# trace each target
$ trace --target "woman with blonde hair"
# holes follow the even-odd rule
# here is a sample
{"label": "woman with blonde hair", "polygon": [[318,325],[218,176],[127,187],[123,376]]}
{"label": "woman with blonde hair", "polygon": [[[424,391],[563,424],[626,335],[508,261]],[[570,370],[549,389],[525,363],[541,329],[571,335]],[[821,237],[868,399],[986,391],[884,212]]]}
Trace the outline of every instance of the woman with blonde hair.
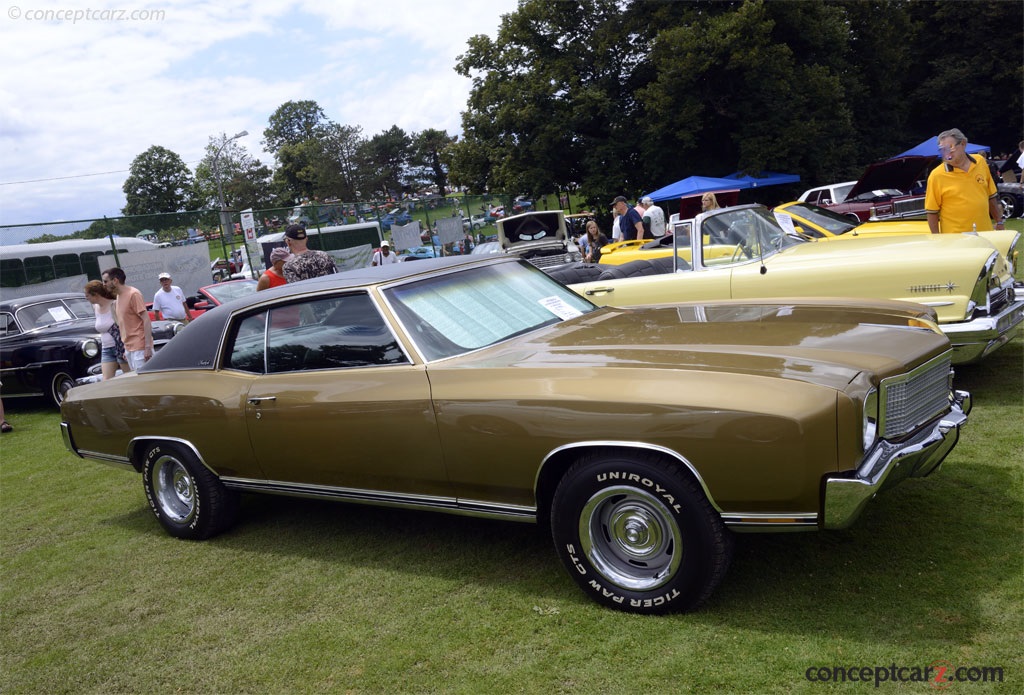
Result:
{"label": "woman with blonde hair", "polygon": [[[127,373],[130,369],[120,338],[120,332],[115,319],[116,315],[115,308],[116,297],[100,280],[94,280],[87,283],[84,289],[86,299],[93,304],[96,318],[95,326],[100,335],[101,343],[101,361],[102,379],[107,380],[114,377],[119,366],[122,372]],[[117,351],[120,342],[120,352]]]}
{"label": "woman with blonde hair", "polygon": [[714,193],[708,192],[702,196],[701,202],[702,212],[706,212],[711,210],[720,209],[720,206]]}

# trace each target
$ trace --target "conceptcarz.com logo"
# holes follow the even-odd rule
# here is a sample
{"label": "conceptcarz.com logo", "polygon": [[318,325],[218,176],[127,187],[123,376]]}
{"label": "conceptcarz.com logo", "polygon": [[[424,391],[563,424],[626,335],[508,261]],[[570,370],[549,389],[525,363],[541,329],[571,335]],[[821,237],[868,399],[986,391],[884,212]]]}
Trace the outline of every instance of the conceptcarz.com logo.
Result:
{"label": "conceptcarz.com logo", "polygon": [[918,682],[927,683],[934,689],[945,689],[958,682],[969,683],[1002,683],[1004,679],[1004,667],[980,666],[966,666],[956,667],[948,660],[938,660],[926,666],[899,666],[894,663],[888,666],[811,666],[805,672],[805,679],[811,682],[832,683],[861,682],[873,684],[876,689],[884,682]]}

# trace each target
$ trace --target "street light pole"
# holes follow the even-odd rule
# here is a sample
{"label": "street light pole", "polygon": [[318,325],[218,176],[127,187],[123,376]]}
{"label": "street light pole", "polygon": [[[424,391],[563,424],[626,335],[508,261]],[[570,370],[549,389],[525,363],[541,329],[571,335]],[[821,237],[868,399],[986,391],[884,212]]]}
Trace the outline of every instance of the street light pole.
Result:
{"label": "street light pole", "polygon": [[[243,130],[230,138],[225,139],[225,140],[215,153],[213,161],[214,173],[217,186],[218,201],[220,210],[220,221],[222,246],[227,256],[227,250],[224,245],[226,236],[229,232],[233,243],[233,228],[224,198],[221,178],[219,168],[219,158],[222,152],[229,143],[237,139],[248,135],[247,131]],[[226,258],[226,260],[230,263],[231,258]]]}

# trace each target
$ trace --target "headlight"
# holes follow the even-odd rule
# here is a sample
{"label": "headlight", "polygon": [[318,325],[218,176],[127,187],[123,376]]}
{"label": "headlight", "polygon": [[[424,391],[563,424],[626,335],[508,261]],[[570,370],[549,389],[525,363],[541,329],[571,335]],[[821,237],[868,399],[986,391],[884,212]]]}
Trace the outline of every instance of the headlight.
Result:
{"label": "headlight", "polygon": [[100,354],[100,345],[95,339],[88,339],[81,342],[80,349],[82,353],[86,358],[91,359]]}
{"label": "headlight", "polygon": [[862,428],[864,452],[869,451],[876,441],[878,432],[878,393],[876,389],[871,389],[864,399],[863,408],[863,416]]}
{"label": "headlight", "polygon": [[172,324],[172,335],[176,335],[184,328],[186,324],[180,322],[176,322]]}
{"label": "headlight", "polygon": [[974,318],[973,314],[979,307],[988,314],[989,306],[989,289],[994,284],[998,285],[998,280],[993,273],[998,256],[998,252],[993,252],[980,271],[969,299],[965,320],[970,320]]}
{"label": "headlight", "polygon": [[1016,273],[1018,257],[1017,245],[1021,237],[1017,234],[1010,246],[1006,255],[1006,259],[1009,266],[1010,274],[1016,277]]}

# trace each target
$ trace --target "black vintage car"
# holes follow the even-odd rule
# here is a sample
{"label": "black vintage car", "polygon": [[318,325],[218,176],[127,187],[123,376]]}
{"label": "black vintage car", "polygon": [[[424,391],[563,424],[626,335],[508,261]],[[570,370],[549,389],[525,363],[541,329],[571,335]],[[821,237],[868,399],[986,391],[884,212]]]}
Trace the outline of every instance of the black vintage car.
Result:
{"label": "black vintage car", "polygon": [[[88,375],[90,367],[98,364],[100,357],[100,338],[95,328],[95,318],[92,306],[81,293],[57,293],[9,299],[0,302],[0,380],[3,384],[0,393],[4,398],[20,396],[44,396],[57,406],[61,403],[67,391],[74,386],[77,379]],[[174,321],[157,321],[153,323],[154,348],[158,349],[175,335],[184,324]]]}

